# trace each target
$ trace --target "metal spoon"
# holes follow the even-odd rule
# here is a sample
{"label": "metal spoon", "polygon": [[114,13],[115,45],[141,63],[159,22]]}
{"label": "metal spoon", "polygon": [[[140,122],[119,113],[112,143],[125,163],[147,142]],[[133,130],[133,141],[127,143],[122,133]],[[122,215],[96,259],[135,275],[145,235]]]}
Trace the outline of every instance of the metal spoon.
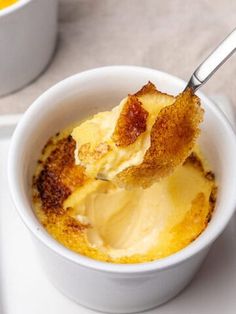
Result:
{"label": "metal spoon", "polygon": [[185,89],[190,87],[194,92],[198,89],[209,80],[210,77],[217,71],[219,67],[224,64],[227,59],[236,51],[236,27],[219,45],[199,66],[195,71],[191,77]]}
{"label": "metal spoon", "polygon": [[[194,72],[191,77],[185,89],[190,88],[195,92],[198,89],[208,81],[209,79],[218,69],[236,50],[236,27],[219,45],[199,66]],[[105,181],[109,181],[105,177],[100,174],[98,174],[96,178],[97,179]]]}

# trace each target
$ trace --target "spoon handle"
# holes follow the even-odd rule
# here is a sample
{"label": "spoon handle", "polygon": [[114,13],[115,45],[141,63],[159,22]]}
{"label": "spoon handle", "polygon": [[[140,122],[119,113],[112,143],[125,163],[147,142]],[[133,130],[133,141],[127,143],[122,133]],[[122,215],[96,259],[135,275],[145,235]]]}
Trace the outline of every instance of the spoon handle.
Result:
{"label": "spoon handle", "polygon": [[236,50],[236,27],[219,45],[199,66],[195,71],[189,81],[186,88],[190,87],[194,92],[204,84],[218,69]]}

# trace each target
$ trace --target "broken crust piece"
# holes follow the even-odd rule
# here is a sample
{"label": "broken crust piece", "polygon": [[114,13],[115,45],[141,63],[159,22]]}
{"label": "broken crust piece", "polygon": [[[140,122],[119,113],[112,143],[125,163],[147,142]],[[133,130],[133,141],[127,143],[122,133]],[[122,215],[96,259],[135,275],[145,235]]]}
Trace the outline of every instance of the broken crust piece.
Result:
{"label": "broken crust piece", "polygon": [[115,180],[118,185],[128,187],[141,186],[145,188],[149,186],[156,181],[170,174],[177,166],[182,164],[192,151],[196,140],[200,132],[199,125],[203,120],[203,110],[200,106],[200,101],[198,97],[194,95],[191,89],[188,89],[176,97],[176,101],[171,105],[163,108],[158,115],[151,131],[150,137],[151,143],[144,156],[143,162],[139,165],[130,167],[124,170],[116,176]]}
{"label": "broken crust piece", "polygon": [[126,102],[123,107],[117,122],[112,138],[116,145],[125,147],[135,142],[138,137],[142,133],[146,131],[146,124],[148,115],[148,111],[143,108],[141,103],[135,95],[129,95]]}
{"label": "broken crust piece", "polygon": [[116,123],[115,129],[112,138],[116,145],[123,147],[127,146],[135,142],[138,137],[150,127],[154,123],[156,116],[159,112],[161,107],[167,106],[171,104],[175,101],[175,97],[161,92],[157,90],[154,84],[149,81],[146,85],[145,85],[137,92],[133,95],[128,95],[127,100],[123,107],[119,117]]}
{"label": "broken crust piece", "polygon": [[71,134],[76,143],[75,158],[76,165],[82,165],[85,169],[85,173],[88,177],[93,178],[99,177],[109,180],[113,180],[116,175],[125,169],[131,166],[136,166],[141,164],[146,151],[150,146],[150,132],[158,114],[163,107],[168,106],[174,103],[175,97],[159,92],[152,83],[148,83],[141,91],[122,100],[119,105],[115,107],[110,111],[106,111],[95,114],[92,118],[85,121],[73,129]]}
{"label": "broken crust piece", "polygon": [[182,164],[191,152],[195,143],[196,138],[199,134],[199,124],[202,120],[203,116],[203,111],[200,106],[200,100],[189,90],[185,91],[176,98],[172,96],[157,91],[155,86],[150,82],[134,95],[130,95],[126,98],[116,107],[109,111],[99,113],[84,122],[74,129],[73,128],[72,136],[76,143],[75,158],[76,164],[84,167],[86,176],[93,178],[100,178],[105,180],[114,181],[119,185],[127,187],[138,186],[147,187],[156,181],[170,174],[178,165]]}
{"label": "broken crust piece", "polygon": [[[149,112],[150,111],[152,112],[159,107],[164,107],[173,104],[175,100],[175,97],[171,95],[161,92],[157,90],[155,85],[149,81],[147,84],[142,87],[139,91],[134,94],[142,104],[145,109]],[[159,112],[160,111],[156,112],[159,113]]]}
{"label": "broken crust piece", "polygon": [[[149,81],[146,85],[145,85],[137,92],[133,95],[129,95],[126,102],[123,107],[119,117],[117,121],[115,129],[112,138],[116,145],[124,147],[134,143],[141,133],[145,132],[147,128],[147,122],[149,111],[154,116],[156,110],[157,110],[156,115],[160,109],[159,108],[164,106],[169,105],[174,102],[175,98],[167,94],[161,92],[157,90],[154,84]],[[151,119],[154,117],[150,117],[149,116],[149,120]]]}

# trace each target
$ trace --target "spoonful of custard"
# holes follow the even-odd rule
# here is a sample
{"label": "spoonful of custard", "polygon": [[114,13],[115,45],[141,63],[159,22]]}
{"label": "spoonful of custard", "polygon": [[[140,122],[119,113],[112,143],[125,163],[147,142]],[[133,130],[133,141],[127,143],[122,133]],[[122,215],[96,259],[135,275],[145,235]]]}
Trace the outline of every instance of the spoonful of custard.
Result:
{"label": "spoonful of custard", "polygon": [[200,132],[200,124],[203,120],[204,111],[200,104],[200,99],[194,94],[197,89],[204,84],[219,67],[232,55],[236,48],[236,30],[234,30],[196,70],[192,76],[185,90],[176,97],[158,91],[153,83],[149,82],[139,91],[126,97],[121,103],[110,111],[100,112],[73,129],[72,136],[76,143],[75,162],[85,167],[85,172],[88,177],[112,181],[120,186],[131,188],[136,186],[147,187],[159,180],[171,174],[175,169],[185,161],[192,151]]}

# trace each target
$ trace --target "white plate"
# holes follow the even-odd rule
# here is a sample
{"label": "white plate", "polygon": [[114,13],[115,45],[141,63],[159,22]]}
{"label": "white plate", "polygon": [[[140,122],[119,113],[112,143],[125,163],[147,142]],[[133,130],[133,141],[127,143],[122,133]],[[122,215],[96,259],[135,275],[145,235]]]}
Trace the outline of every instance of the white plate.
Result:
{"label": "white plate", "polygon": [[[65,297],[56,290],[47,279],[39,263],[28,231],[18,216],[14,208],[9,195],[6,173],[6,163],[10,137],[20,116],[1,116],[0,121],[0,228],[0,314],[40,314],[44,313],[57,314],[91,314],[96,312],[84,308],[76,304]],[[229,314],[236,314],[236,218],[235,214],[226,230],[213,246],[203,266],[193,281],[178,297],[166,304],[156,309],[150,311],[145,313],[152,314],[216,314],[220,313]],[[217,99],[220,106],[234,124],[234,118],[232,108],[224,97],[218,95]]]}

